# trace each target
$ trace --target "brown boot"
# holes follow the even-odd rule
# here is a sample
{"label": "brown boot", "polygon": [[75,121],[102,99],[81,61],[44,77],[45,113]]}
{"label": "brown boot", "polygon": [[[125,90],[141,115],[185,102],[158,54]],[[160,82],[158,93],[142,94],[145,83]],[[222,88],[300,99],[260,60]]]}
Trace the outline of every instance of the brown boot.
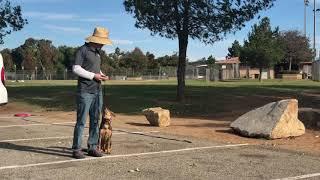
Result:
{"label": "brown boot", "polygon": [[77,150],[73,151],[72,157],[76,159],[84,159],[85,157],[82,151],[80,150]]}
{"label": "brown boot", "polygon": [[93,150],[89,150],[88,153],[89,156],[98,157],[102,157],[103,156],[103,152],[102,154],[99,150],[95,149]]}

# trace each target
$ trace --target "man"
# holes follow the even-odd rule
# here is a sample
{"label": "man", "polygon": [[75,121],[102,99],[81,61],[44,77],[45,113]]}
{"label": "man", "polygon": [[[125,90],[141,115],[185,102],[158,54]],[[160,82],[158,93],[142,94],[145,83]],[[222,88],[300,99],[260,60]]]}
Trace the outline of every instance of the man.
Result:
{"label": "man", "polygon": [[77,121],[74,130],[73,147],[72,145],[73,153],[73,157],[77,159],[81,159],[85,158],[81,148],[83,131],[86,123],[86,119],[89,113],[90,121],[89,127],[88,150],[88,156],[100,157],[104,155],[97,149],[99,134],[99,123],[100,115],[102,108],[103,101],[102,94],[101,81],[104,81],[108,79],[101,71],[100,67],[101,63],[100,52],[103,45],[107,45],[113,44],[109,38],[109,33],[107,29],[100,27],[96,27],[94,31],[92,36],[86,38],[86,43],[77,51],[75,59],[75,63],[73,66],[73,72],[80,77],[78,78],[77,95]]}

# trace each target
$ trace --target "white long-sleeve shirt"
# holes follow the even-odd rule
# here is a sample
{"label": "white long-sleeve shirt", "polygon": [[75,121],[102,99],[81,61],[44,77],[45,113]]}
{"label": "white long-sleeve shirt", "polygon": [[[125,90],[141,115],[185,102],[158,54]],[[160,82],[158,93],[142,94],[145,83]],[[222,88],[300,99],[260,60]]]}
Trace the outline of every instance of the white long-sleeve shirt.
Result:
{"label": "white long-sleeve shirt", "polygon": [[[88,71],[83,68],[79,65],[73,65],[72,69],[75,74],[83,78],[84,78],[88,79],[93,80],[93,79],[95,75],[95,73],[91,72]],[[100,70],[100,74],[103,75],[105,75],[101,72]]]}

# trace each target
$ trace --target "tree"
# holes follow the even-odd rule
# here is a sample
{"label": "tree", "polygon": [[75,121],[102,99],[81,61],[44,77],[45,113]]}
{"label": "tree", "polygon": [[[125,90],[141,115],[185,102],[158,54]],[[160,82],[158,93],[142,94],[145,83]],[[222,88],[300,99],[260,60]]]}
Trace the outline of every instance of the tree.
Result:
{"label": "tree", "polygon": [[179,58],[177,54],[176,53],[172,55],[167,55],[160,57],[157,58],[157,60],[160,64],[160,66],[174,66],[176,67],[178,63]]}
{"label": "tree", "polygon": [[289,71],[291,71],[292,63],[297,64],[299,64],[299,62],[312,60],[314,55],[313,51],[310,47],[309,39],[303,35],[298,31],[292,30],[288,31],[286,31],[281,33],[280,38],[281,36],[281,42],[283,45],[283,49],[285,53],[285,55],[284,62],[289,63]]}
{"label": "tree", "polygon": [[19,6],[12,6],[10,2],[7,0],[0,0],[0,44],[2,44],[4,43],[3,38],[7,35],[11,34],[13,30],[14,31],[18,31],[22,29],[25,24],[27,24],[27,20],[22,18],[21,7]]}
{"label": "tree", "polygon": [[100,53],[102,63],[101,64],[101,68],[102,72],[108,74],[108,75],[114,72],[114,71],[117,66],[117,62],[109,56],[107,54],[104,50],[101,50]]}
{"label": "tree", "polygon": [[146,56],[148,60],[148,66],[147,66],[149,70],[152,70],[159,69],[160,64],[159,63],[157,60],[156,62],[155,55],[149,52],[148,53],[147,51]]}
{"label": "tree", "polygon": [[121,54],[122,56],[122,53],[119,47],[116,47],[114,54],[118,56],[118,58]]}
{"label": "tree", "polygon": [[34,70],[37,65],[37,62],[39,58],[38,49],[37,45],[36,40],[32,38],[28,38],[25,42],[24,44],[17,48],[13,49],[13,55],[16,66],[17,64],[17,69],[22,69],[22,65],[26,70]]}
{"label": "tree", "polygon": [[228,52],[228,56],[233,57],[240,57],[240,54],[242,46],[240,45],[239,41],[235,40],[232,44],[232,45],[229,49],[228,47],[229,54]]}
{"label": "tree", "polygon": [[240,60],[246,64],[248,64],[254,67],[258,67],[260,70],[260,74],[259,79],[261,82],[262,69],[271,67],[280,61],[284,57],[284,53],[280,41],[279,29],[275,27],[275,30],[271,30],[270,21],[268,18],[263,18],[259,23],[253,26],[251,31],[248,36],[248,40],[244,42],[244,46],[241,52]]}
{"label": "tree", "polygon": [[3,60],[4,64],[6,70],[13,71],[14,69],[14,64],[11,50],[6,48],[7,49],[5,49],[1,51],[1,55],[3,56]]}
{"label": "tree", "polygon": [[38,53],[39,57],[38,62],[42,68],[43,70],[44,68],[47,70],[53,71],[58,62],[58,52],[57,48],[53,46],[52,41],[43,39],[39,40],[36,40],[37,45],[38,49]]}
{"label": "tree", "polygon": [[216,60],[211,54],[207,59],[207,63],[209,67],[213,67],[215,64]]}
{"label": "tree", "polygon": [[133,51],[125,53],[120,59],[120,66],[132,69],[133,73],[138,72],[140,72],[144,70],[147,66],[147,62],[148,62],[147,58],[141,50],[142,49],[140,49],[136,47]]}
{"label": "tree", "polygon": [[198,39],[205,43],[211,44],[222,39],[227,33],[236,31],[244,27],[244,23],[254,18],[254,15],[262,10],[270,8],[275,0],[173,0],[169,1],[159,0],[151,0],[147,1],[139,0],[125,0],[124,2],[125,10],[133,15],[136,20],[135,26],[142,29],[147,28],[150,30],[152,35],[159,35],[170,39],[174,39],[178,38],[179,44],[179,59],[177,71],[178,86],[177,87],[177,99],[181,102],[184,98],[185,90],[185,75],[187,48],[189,38],[194,39]]}
{"label": "tree", "polygon": [[22,69],[22,65],[26,70],[35,70],[36,67],[40,67],[39,70],[43,72],[47,79],[49,78],[47,75],[46,70],[52,71],[57,70],[58,67],[61,71],[62,66],[60,65],[58,60],[59,56],[59,51],[55,48],[50,40],[46,40],[44,39],[38,40],[31,38],[30,38],[26,40],[24,44],[17,48],[13,50],[12,54],[13,56],[14,61],[17,66],[17,69]]}
{"label": "tree", "polygon": [[59,53],[58,58],[58,63],[62,64],[63,66],[69,70],[73,69],[72,68],[72,67],[74,60],[75,55],[77,48],[65,46],[59,46],[58,49]]}

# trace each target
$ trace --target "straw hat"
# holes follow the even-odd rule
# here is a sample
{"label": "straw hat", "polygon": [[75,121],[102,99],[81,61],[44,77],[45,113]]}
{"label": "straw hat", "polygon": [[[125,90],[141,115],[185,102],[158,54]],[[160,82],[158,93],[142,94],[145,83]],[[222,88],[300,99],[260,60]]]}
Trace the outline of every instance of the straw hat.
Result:
{"label": "straw hat", "polygon": [[112,43],[112,42],[109,38],[109,32],[106,28],[100,27],[96,27],[94,30],[93,35],[86,38],[86,41],[89,42],[100,44],[107,45],[111,45]]}

